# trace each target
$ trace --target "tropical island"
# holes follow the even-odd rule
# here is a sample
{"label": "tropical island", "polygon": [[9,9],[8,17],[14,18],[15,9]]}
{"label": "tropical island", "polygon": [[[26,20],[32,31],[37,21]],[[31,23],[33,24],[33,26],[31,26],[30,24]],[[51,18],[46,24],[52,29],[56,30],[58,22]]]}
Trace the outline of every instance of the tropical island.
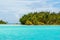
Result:
{"label": "tropical island", "polygon": [[6,24],[8,23],[2,20],[0,20],[0,24]]}
{"label": "tropical island", "polygon": [[23,16],[22,15],[22,19],[21,17],[20,20],[21,24],[26,25],[60,25],[60,12],[57,13],[53,12],[36,12],[32,13],[32,12],[27,14]]}
{"label": "tropical island", "polygon": [[[19,20],[19,22],[23,25],[60,25],[60,12],[56,13],[57,12],[33,12],[26,14],[22,16]],[[0,20],[0,24],[7,24],[9,23],[2,20]],[[18,23],[17,22],[17,24],[18,24]]]}

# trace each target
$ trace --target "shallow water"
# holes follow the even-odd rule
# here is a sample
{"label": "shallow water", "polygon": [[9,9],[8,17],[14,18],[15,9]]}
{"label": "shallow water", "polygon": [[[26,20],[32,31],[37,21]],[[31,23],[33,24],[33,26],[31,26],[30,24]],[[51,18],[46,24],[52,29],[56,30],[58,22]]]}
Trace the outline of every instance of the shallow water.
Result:
{"label": "shallow water", "polygon": [[46,26],[41,26],[43,25],[39,26],[25,26],[27,25],[21,26],[12,26],[14,25],[10,26],[9,25],[7,26],[0,26],[0,40],[60,40],[60,27],[58,26],[48,26],[50,25]]}

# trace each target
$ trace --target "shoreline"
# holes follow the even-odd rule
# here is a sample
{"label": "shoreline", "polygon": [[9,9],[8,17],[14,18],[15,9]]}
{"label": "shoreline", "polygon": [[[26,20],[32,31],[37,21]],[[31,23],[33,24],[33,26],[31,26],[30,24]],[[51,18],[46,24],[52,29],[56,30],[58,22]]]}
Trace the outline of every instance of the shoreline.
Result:
{"label": "shoreline", "polygon": [[60,25],[25,25],[13,24],[0,24],[0,26],[60,26]]}

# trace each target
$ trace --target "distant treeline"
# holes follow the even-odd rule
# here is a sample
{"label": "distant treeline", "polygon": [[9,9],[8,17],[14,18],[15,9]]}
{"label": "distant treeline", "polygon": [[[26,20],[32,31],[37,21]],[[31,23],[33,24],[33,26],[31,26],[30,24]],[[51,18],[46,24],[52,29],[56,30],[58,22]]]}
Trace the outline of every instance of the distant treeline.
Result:
{"label": "distant treeline", "polygon": [[6,24],[8,23],[2,20],[0,20],[0,24]]}
{"label": "distant treeline", "polygon": [[[19,22],[24,25],[60,25],[60,11],[59,13],[51,12],[36,12],[32,13],[33,12],[26,14],[19,19]],[[8,24],[8,23],[2,20],[0,20],[0,24]],[[16,24],[18,24],[17,22]]]}
{"label": "distant treeline", "polygon": [[19,19],[21,20],[18,20],[22,23],[20,24],[27,25],[60,25],[60,11],[59,13],[51,12],[35,12],[33,13],[29,13],[23,16],[21,16],[23,17]]}

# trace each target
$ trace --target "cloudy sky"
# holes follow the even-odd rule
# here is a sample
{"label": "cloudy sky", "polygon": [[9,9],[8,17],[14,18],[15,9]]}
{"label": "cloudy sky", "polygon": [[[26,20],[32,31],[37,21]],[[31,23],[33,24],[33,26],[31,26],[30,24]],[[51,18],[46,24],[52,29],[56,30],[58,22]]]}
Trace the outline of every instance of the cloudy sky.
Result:
{"label": "cloudy sky", "polygon": [[4,19],[2,20],[7,21],[10,23],[16,23],[20,20],[18,20],[21,16],[30,12],[32,12],[39,11],[37,12],[42,11],[49,11],[54,12],[52,11],[56,12],[60,11],[60,0],[0,0],[0,19]]}

